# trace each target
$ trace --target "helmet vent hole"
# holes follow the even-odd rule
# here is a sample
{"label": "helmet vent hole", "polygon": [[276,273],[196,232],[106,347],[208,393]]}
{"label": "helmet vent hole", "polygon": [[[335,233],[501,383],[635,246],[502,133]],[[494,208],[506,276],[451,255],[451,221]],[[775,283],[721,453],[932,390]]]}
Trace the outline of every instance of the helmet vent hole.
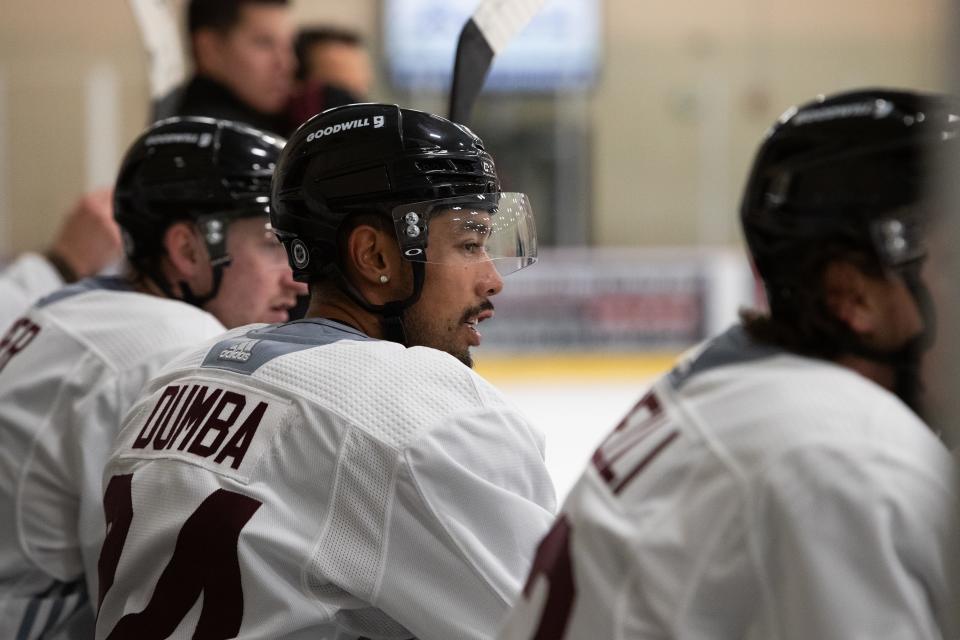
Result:
{"label": "helmet vent hole", "polygon": [[456,165],[451,161],[446,159],[424,159],[416,161],[416,166],[418,170],[425,173],[438,172],[443,172],[456,171],[457,169]]}
{"label": "helmet vent hole", "polygon": [[467,160],[452,160],[448,161],[453,165],[454,170],[461,172],[479,172],[479,169],[473,161]]}

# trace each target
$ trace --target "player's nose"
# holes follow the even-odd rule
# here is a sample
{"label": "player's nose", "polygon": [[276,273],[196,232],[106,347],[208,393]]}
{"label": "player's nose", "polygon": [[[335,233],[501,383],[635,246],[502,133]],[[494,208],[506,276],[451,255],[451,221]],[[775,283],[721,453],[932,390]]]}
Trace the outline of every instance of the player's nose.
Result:
{"label": "player's nose", "polygon": [[492,260],[490,260],[479,263],[479,274],[477,284],[477,293],[484,297],[490,297],[499,293],[503,287],[503,279]]}

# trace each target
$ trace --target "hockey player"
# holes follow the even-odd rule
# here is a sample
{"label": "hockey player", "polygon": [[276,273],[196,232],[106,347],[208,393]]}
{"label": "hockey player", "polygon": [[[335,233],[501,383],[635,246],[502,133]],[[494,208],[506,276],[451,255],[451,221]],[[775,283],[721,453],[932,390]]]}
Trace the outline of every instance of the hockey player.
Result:
{"label": "hockey player", "polygon": [[507,620],[502,638],[567,640],[588,638],[819,639],[877,638],[921,640],[957,637],[956,614],[949,597],[957,582],[956,468],[943,444],[910,408],[916,398],[918,356],[932,335],[932,317],[920,271],[925,255],[924,234],[934,212],[924,195],[935,154],[955,144],[960,104],[946,98],[868,89],[822,98],[787,112],[768,133],[758,153],[742,204],[742,223],[749,248],[768,295],[770,315],[746,315],[742,324],[709,342],[657,383],[598,449],[541,545],[521,598]]}
{"label": "hockey player", "polygon": [[312,301],[307,319],[296,322],[239,330],[173,362],[151,382],[128,418],[105,471],[105,509],[110,528],[100,558],[101,602],[97,638],[200,637],[470,640],[491,637],[521,585],[537,542],[553,520],[554,492],[542,459],[542,439],[496,390],[469,369],[471,347],[481,343],[478,323],[493,316],[492,298],[502,289],[501,275],[533,263],[536,251],[532,212],[524,194],[500,192],[493,160],[470,130],[436,116],[391,105],[363,104],[328,110],[305,123],[289,141],[274,176],[271,218],[298,277],[311,283]]}
{"label": "hockey player", "polygon": [[0,638],[92,638],[94,629],[96,563],[104,533],[102,505],[102,469],[122,418],[147,379],[184,347],[224,332],[224,326],[285,319],[298,291],[282,247],[266,226],[271,171],[284,141],[227,121],[175,118],[155,125],[138,138],[125,157],[115,188],[115,216],[125,235],[131,271],[124,277],[87,279],[49,295],[13,325],[0,342]]}

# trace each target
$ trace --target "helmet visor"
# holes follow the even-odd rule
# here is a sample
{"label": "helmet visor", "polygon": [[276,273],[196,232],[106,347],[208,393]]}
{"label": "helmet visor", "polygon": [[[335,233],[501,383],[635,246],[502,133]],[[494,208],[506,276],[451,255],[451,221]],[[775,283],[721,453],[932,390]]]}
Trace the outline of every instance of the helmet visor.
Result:
{"label": "helmet visor", "polygon": [[392,216],[402,253],[410,261],[442,264],[465,264],[491,261],[502,276],[524,268],[536,262],[537,256],[536,232],[532,208],[525,193],[505,192],[464,196],[403,205],[393,209]]}
{"label": "helmet visor", "polygon": [[286,250],[273,229],[270,222],[264,222],[262,231],[258,225],[254,225],[258,232],[249,242],[252,253],[256,256],[259,269],[272,271],[284,271],[290,268]]}

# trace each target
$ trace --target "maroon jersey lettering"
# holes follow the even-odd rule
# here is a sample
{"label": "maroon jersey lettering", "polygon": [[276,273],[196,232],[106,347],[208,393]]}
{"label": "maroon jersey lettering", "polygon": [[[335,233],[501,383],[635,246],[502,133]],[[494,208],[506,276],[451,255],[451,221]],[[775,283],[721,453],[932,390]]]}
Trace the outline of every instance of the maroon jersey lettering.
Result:
{"label": "maroon jersey lettering", "polygon": [[13,357],[24,350],[36,337],[40,331],[40,327],[27,318],[19,318],[11,327],[0,341],[0,370],[1,372]]}
{"label": "maroon jersey lettering", "polygon": [[[243,619],[243,595],[238,557],[239,535],[262,502],[238,493],[219,489],[207,497],[185,522],[179,533],[173,554],[161,575],[145,608],[141,611],[123,616],[107,637],[112,640],[127,639],[133,640],[164,639],[172,633],[202,595],[202,610],[193,638],[225,639],[237,636]],[[104,505],[108,529],[98,565],[101,602],[115,581],[115,574],[134,514],[132,504],[132,474],[111,477],[105,496]]]}
{"label": "maroon jersey lettering", "polygon": [[555,522],[552,528],[539,545],[531,571],[523,591],[524,597],[529,599],[537,578],[543,576],[548,582],[548,593],[533,640],[557,640],[563,637],[569,621],[576,593],[570,547],[571,537],[571,527],[566,515],[561,515]]}
{"label": "maroon jersey lettering", "polygon": [[[659,398],[651,391],[641,399],[593,454],[592,463],[600,475],[615,494],[619,494],[665,449],[680,435],[677,430],[669,430],[670,422]],[[659,435],[666,431],[666,435]]]}
{"label": "maroon jersey lettering", "polygon": [[213,457],[217,464],[228,462],[233,469],[239,468],[269,407],[269,403],[261,401],[241,419],[247,407],[247,397],[241,393],[216,389],[211,391],[203,385],[170,385],[164,389],[140,432],[132,444],[132,448],[158,451],[172,449],[178,443],[177,450],[205,458]]}

